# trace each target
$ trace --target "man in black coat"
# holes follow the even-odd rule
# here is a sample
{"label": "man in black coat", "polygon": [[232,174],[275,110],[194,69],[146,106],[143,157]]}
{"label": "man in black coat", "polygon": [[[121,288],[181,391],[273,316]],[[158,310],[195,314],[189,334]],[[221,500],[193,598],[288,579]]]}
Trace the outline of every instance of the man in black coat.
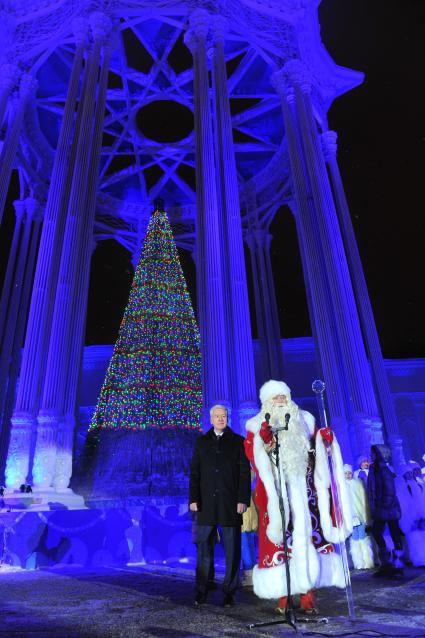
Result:
{"label": "man in black coat", "polygon": [[197,532],[196,536],[197,552],[196,583],[197,591],[195,604],[200,605],[206,602],[208,580],[214,557],[214,545],[213,538],[219,524],[225,552],[226,568],[223,585],[224,599],[224,607],[234,604],[233,596],[238,584],[241,555],[241,535],[242,515],[250,504],[251,490],[250,466],[244,450],[244,439],[232,431],[227,425],[228,415],[225,406],[217,405],[211,408],[210,412],[212,427],[207,433],[197,439],[192,458],[190,473],[189,496],[190,511],[197,512]]}

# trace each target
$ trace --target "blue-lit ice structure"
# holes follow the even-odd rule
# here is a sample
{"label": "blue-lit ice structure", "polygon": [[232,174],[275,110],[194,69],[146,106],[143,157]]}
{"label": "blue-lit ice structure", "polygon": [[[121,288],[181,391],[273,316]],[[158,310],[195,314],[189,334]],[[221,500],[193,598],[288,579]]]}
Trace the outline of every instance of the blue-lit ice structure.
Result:
{"label": "blue-lit ice structure", "polygon": [[[83,500],[70,490],[75,432],[89,424],[79,421],[96,399],[80,400],[88,388],[79,389],[91,255],[96,243],[115,238],[131,253],[136,264],[153,200],[159,195],[165,200],[178,246],[192,253],[197,272],[197,310],[202,335],[205,417],[212,402],[230,406],[233,427],[242,433],[245,420],[257,409],[257,386],[269,377],[286,378],[293,387],[308,387],[317,374],[326,381],[330,417],[347,460],[386,437],[391,444],[396,465],[403,460],[402,437],[383,361],[336,157],[336,133],[327,129],[327,112],[334,99],[361,83],[363,74],[335,65],[321,43],[316,0],[230,0],[226,2],[154,0],[123,0],[117,3],[48,0],[28,2],[5,0],[0,22],[0,130],[0,211],[2,215],[13,168],[18,170],[19,181],[15,228],[0,308],[1,363],[0,367],[1,459],[9,492],[30,480],[40,503],[48,510],[54,502],[70,508],[81,508]],[[307,367],[292,368],[290,351],[283,362],[270,256],[270,224],[284,205],[295,218],[314,340],[316,367],[307,384]],[[249,315],[244,244],[248,247],[259,342],[253,345]],[[410,430],[417,433],[423,425],[423,408],[409,411]],[[305,408],[312,398],[297,389]]]}

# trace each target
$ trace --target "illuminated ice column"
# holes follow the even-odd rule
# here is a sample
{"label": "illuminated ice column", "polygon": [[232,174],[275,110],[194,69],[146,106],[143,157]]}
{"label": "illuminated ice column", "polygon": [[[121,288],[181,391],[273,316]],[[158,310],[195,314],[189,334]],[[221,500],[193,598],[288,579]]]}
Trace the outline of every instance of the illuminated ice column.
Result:
{"label": "illuminated ice column", "polygon": [[229,295],[224,308],[229,314],[226,326],[229,332],[228,342],[232,376],[231,385],[234,395],[234,405],[238,412],[240,432],[244,432],[246,420],[257,412],[257,394],[256,390],[251,325],[250,320],[249,307],[239,194],[233,139],[233,135],[224,51],[224,36],[227,31],[227,21],[220,16],[214,16],[213,21],[214,44],[213,59],[213,76],[218,145],[217,162],[220,190],[224,247],[223,253],[223,277],[228,279],[227,288]]}
{"label": "illuminated ice column", "polygon": [[[67,376],[72,340],[71,336],[74,328],[72,325],[73,307],[76,301],[76,281],[80,266],[79,261],[82,230],[87,213],[86,208],[86,196],[88,188],[89,162],[93,138],[95,105],[101,46],[102,42],[96,30],[93,50],[89,57],[87,82],[76,152],[75,165],[70,194],[58,277],[43,390],[38,416],[37,437],[34,459],[33,474],[33,482],[36,489],[51,488],[55,472],[57,431],[63,427],[67,382]],[[109,20],[104,15],[105,23]]]}
{"label": "illuminated ice column", "polygon": [[37,84],[34,78],[28,74],[24,74],[20,81],[19,92],[12,97],[9,110],[9,122],[6,135],[0,155],[0,223],[1,223],[8,190],[12,168],[18,145],[26,106],[29,99],[34,95]]}
{"label": "illuminated ice column", "polygon": [[65,224],[70,177],[73,167],[71,151],[72,147],[76,104],[82,67],[87,28],[84,19],[73,22],[74,31],[76,38],[76,50],[69,83],[62,124],[57,145],[41,235],[36,269],[33,286],[16,402],[12,418],[12,429],[6,471],[6,484],[9,488],[17,487],[26,481],[29,465],[31,430],[36,428],[36,416],[47,355],[48,339],[50,331],[52,311]]}
{"label": "illuminated ice column", "polygon": [[251,275],[253,284],[254,300],[257,334],[260,352],[260,359],[258,363],[257,376],[260,384],[271,378],[270,373],[270,367],[269,356],[265,332],[263,305],[262,295],[260,289],[260,283],[259,270],[257,256],[257,244],[250,229],[245,236],[245,241],[248,247],[250,256]]}
{"label": "illuminated ice column", "polygon": [[402,442],[394,405],[385,368],[369,295],[348,205],[337,160],[337,133],[333,131],[326,131],[322,136],[322,143],[325,160],[328,164],[340,226],[353,286],[355,293],[364,336],[370,359],[373,374],[386,432],[392,449],[393,462],[398,467],[405,464]]}
{"label": "illuminated ice column", "polygon": [[[9,374],[12,358],[15,335],[19,328],[18,323],[18,319],[24,284],[26,264],[28,259],[33,222],[35,216],[38,208],[38,202],[33,198],[28,198],[24,200],[15,201],[15,210],[17,210],[17,216],[24,217],[24,225],[20,242],[18,255],[13,272],[13,284],[8,301],[5,318],[5,328],[0,350],[0,415],[3,414],[4,405],[6,397],[6,389],[8,385]],[[3,456],[3,450],[0,450],[0,457]]]}
{"label": "illuminated ice column", "polygon": [[348,430],[348,422],[345,407],[345,395],[341,367],[334,335],[335,328],[330,306],[329,292],[325,275],[321,267],[322,257],[318,243],[309,180],[304,170],[302,152],[294,111],[294,91],[288,86],[282,73],[278,72],[272,76],[272,83],[281,97],[284,123],[291,169],[295,207],[294,211],[307,294],[310,295],[309,305],[319,358],[320,366],[327,388],[327,396],[332,423],[346,458],[351,457],[351,448]]}
{"label": "illuminated ice column", "polygon": [[209,422],[209,407],[215,403],[231,405],[228,369],[228,355],[223,312],[224,304],[229,302],[224,296],[222,261],[223,248],[220,241],[220,234],[212,124],[212,117],[210,100],[206,46],[206,37],[211,19],[207,11],[197,10],[190,17],[190,31],[186,32],[185,41],[192,53],[194,64],[194,101],[197,211],[196,224],[197,258],[197,293],[201,335],[203,374],[203,422],[206,427]]}
{"label": "illuminated ice column", "polygon": [[6,319],[9,306],[12,283],[16,265],[16,260],[19,253],[20,255],[20,240],[22,228],[22,222],[24,217],[25,205],[24,201],[20,200],[16,200],[14,203],[15,215],[15,225],[8,260],[7,268],[2,290],[0,305],[0,348],[3,341],[4,332]]}
{"label": "illuminated ice column", "polygon": [[58,434],[56,464],[53,484],[57,491],[67,491],[72,474],[72,460],[73,440],[76,423],[77,395],[83,351],[85,332],[91,256],[96,244],[93,240],[93,232],[98,184],[99,168],[110,58],[115,41],[110,36],[107,29],[108,24],[104,22],[103,17],[92,16],[91,22],[95,40],[109,35],[109,39],[104,45],[96,107],[93,137],[90,152],[90,158],[85,205],[85,212],[78,249],[77,268],[73,306],[70,324],[71,329],[65,392],[64,418],[60,423],[60,428]]}
{"label": "illuminated ice column", "polygon": [[19,76],[19,69],[17,65],[12,63],[3,63],[0,67],[0,129],[2,125],[5,115],[8,102],[12,92],[16,85],[17,79]]}
{"label": "illuminated ice column", "polygon": [[264,303],[266,323],[266,334],[269,351],[271,378],[283,378],[284,372],[283,367],[280,326],[270,254],[270,248],[273,238],[272,234],[260,229],[254,232],[258,247],[261,281],[264,286]]}
{"label": "illuminated ice column", "polygon": [[335,207],[312,105],[312,79],[305,65],[300,60],[290,60],[283,69],[283,74],[294,89],[296,110],[306,169],[310,182],[316,215],[317,229],[320,240],[322,261],[328,282],[335,321],[336,334],[341,353],[341,363],[344,367],[348,394],[347,408],[350,412],[349,418],[354,427],[358,450],[368,450],[379,427],[380,421],[368,361],[366,355],[354,294]]}
{"label": "illuminated ice column", "polygon": [[247,236],[246,241],[250,249],[258,336],[260,344],[261,360],[261,383],[271,378],[282,379],[284,375],[279,321],[273,277],[270,260],[270,244],[273,236],[264,229],[252,229]]}

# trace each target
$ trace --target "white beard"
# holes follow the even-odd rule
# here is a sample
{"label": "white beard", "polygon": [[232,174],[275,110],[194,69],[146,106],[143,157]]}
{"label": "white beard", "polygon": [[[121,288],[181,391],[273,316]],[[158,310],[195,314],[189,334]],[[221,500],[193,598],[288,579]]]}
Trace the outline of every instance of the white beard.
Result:
{"label": "white beard", "polygon": [[304,424],[300,421],[299,410],[298,406],[292,401],[288,401],[288,403],[283,407],[272,405],[268,406],[270,415],[270,424],[273,428],[285,426],[285,415],[289,413],[290,417],[288,424],[288,429],[278,432],[277,434],[280,445],[279,455],[282,477],[289,483],[292,478],[306,476],[308,461],[308,452],[310,448],[310,444],[306,433]]}

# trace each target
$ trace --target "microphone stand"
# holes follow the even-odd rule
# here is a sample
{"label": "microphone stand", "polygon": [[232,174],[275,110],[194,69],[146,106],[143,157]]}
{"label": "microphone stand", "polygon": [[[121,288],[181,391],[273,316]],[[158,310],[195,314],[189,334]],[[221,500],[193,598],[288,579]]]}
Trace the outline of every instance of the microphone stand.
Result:
{"label": "microphone stand", "polygon": [[[279,506],[281,517],[283,537],[283,548],[285,560],[285,571],[287,590],[287,601],[284,614],[284,618],[277,620],[253,623],[246,625],[249,629],[257,627],[281,624],[287,624],[293,628],[296,633],[298,633],[297,624],[299,621],[294,612],[291,588],[291,581],[286,530],[286,518],[283,501],[282,478],[280,468],[280,451],[279,432],[288,430],[288,426],[290,418],[290,413],[285,414],[285,426],[272,429],[275,437],[275,447],[272,453],[275,458],[273,462],[277,468],[279,489]],[[320,619],[316,618],[303,618],[301,622],[306,624],[309,623],[319,623],[323,622],[327,623],[328,619],[324,618]],[[270,415],[266,413],[265,419],[269,424]]]}

